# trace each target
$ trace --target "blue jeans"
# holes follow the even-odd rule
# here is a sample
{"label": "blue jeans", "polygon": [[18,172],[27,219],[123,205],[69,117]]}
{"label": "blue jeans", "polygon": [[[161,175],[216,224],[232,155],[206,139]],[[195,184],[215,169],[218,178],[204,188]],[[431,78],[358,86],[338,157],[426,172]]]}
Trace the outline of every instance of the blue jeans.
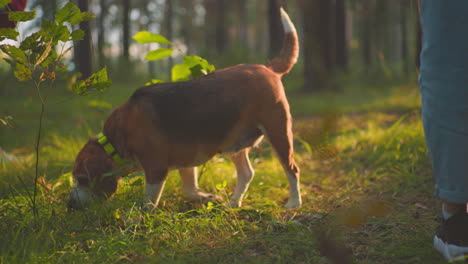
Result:
{"label": "blue jeans", "polygon": [[436,195],[443,200],[452,203],[468,203],[468,197],[468,0],[421,0],[422,49],[421,56],[421,66],[419,80],[421,92],[424,129],[436,185]]}

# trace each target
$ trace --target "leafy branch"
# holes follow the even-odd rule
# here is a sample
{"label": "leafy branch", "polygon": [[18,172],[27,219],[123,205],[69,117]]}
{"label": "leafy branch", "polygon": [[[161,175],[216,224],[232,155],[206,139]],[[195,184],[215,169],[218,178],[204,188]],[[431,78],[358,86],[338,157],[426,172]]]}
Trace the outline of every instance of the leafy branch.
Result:
{"label": "leafy branch", "polygon": [[[171,70],[171,81],[175,82],[184,81],[206,75],[215,70],[215,66],[209,63],[207,60],[195,55],[184,55],[184,58],[181,63],[174,65]],[[132,37],[140,44],[157,43],[157,44],[173,46],[173,43],[160,34],[152,33],[145,31],[140,31]],[[160,60],[170,56],[174,53],[175,48],[169,48],[162,47],[150,51],[146,54],[145,59],[151,61]],[[154,79],[149,84],[162,82],[164,81]]]}
{"label": "leafy branch", "polygon": [[[65,6],[57,11],[54,20],[50,21],[43,18],[41,27],[38,31],[20,40],[18,31],[12,28],[4,28],[0,29],[0,42],[6,39],[14,41],[19,45],[14,45],[6,44],[0,45],[0,50],[9,56],[4,59],[11,65],[14,70],[14,75],[18,81],[31,81],[33,84],[41,104],[39,119],[39,124],[35,148],[36,155],[34,185],[34,194],[32,200],[32,209],[35,216],[39,214],[36,203],[39,168],[39,154],[43,123],[46,101],[42,93],[42,84],[49,80],[51,86],[56,78],[56,72],[65,68],[65,63],[62,62],[65,55],[72,50],[72,48],[64,49],[64,43],[71,41],[78,41],[83,39],[85,33],[81,29],[73,30],[72,27],[78,23],[92,19],[95,16],[89,12],[83,12],[76,6],[69,1]],[[87,94],[94,90],[101,91],[107,89],[112,83],[108,80],[106,68],[105,67],[98,72],[92,75],[88,79],[78,81],[74,84],[72,90],[81,95]],[[8,11],[8,17],[10,21],[21,22],[32,20],[35,16],[35,11],[25,12],[16,11],[14,12]],[[7,0],[0,0],[0,8],[4,7],[11,1]],[[63,46],[58,53],[56,48],[59,44]]]}

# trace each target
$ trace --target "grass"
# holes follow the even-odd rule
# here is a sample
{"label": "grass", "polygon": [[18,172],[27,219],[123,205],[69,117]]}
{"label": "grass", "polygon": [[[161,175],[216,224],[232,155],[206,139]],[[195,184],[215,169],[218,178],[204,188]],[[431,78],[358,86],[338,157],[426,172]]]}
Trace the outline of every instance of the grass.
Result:
{"label": "grass", "polygon": [[[110,110],[132,93],[131,84],[115,84],[110,92],[85,98],[76,98],[61,91],[62,87],[48,93],[45,136],[41,150],[39,216],[34,218],[30,206],[30,196],[32,192],[34,137],[38,104],[25,88],[11,96],[0,98],[0,115],[13,115],[13,128],[0,127],[0,146],[18,157],[17,161],[0,163],[0,263],[445,263],[432,248],[431,239],[438,220],[438,205],[432,194],[432,182],[419,115],[416,86],[398,86],[383,92],[362,91],[358,94],[345,90],[340,95],[322,94],[308,96],[293,94],[290,101],[295,116],[296,156],[302,172],[301,185],[304,205],[301,209],[287,210],[282,207],[287,199],[287,180],[268,144],[264,144],[250,156],[256,175],[241,209],[233,209],[220,204],[187,203],[182,194],[178,174],[171,171],[158,211],[152,213],[145,212],[136,205],[143,192],[143,178],[140,174],[124,178],[117,193],[106,203],[92,205],[89,210],[67,213],[65,203],[72,184],[70,172],[74,158],[88,136],[97,133]],[[231,194],[235,184],[234,167],[225,156],[217,156],[204,167],[200,182],[201,188],[226,198]]]}

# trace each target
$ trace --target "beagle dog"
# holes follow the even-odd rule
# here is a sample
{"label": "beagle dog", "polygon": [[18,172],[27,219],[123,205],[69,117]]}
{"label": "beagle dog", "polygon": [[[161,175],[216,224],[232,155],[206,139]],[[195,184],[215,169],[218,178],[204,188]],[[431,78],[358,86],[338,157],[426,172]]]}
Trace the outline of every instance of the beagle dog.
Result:
{"label": "beagle dog", "polygon": [[77,155],[73,171],[76,184],[70,195],[69,208],[83,208],[87,202],[96,197],[108,197],[117,190],[119,174],[138,165],[145,173],[145,202],[153,208],[158,205],[169,169],[178,169],[182,180],[183,190],[187,197],[194,200],[210,200],[218,197],[199,191],[197,180],[197,166],[206,162],[218,153],[229,153],[237,171],[237,184],[230,200],[231,207],[239,207],[253,177],[254,173],[248,155],[251,148],[260,142],[265,134],[274,149],[281,163],[289,182],[289,198],[286,208],[297,208],[301,206],[301,200],[299,182],[299,169],[294,161],[292,119],[281,78],[289,72],[297,60],[299,51],[298,37],[294,26],[286,12],[281,8],[281,15],[285,36],[283,47],[279,56],[270,61],[267,65],[251,64],[243,64],[219,70],[202,77],[183,82],[155,84],[136,90],[129,100],[115,109],[105,123],[102,133],[96,138],[91,138]]}

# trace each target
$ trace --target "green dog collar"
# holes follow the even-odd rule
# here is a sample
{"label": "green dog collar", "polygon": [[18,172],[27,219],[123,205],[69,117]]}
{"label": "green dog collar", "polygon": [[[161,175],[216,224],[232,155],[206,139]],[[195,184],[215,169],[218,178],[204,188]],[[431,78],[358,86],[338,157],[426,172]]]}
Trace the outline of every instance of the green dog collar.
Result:
{"label": "green dog collar", "polygon": [[102,146],[106,153],[110,155],[115,163],[119,166],[124,166],[125,164],[129,162],[123,159],[122,158],[117,151],[108,140],[108,139],[102,132],[97,135],[97,139],[98,143]]}

